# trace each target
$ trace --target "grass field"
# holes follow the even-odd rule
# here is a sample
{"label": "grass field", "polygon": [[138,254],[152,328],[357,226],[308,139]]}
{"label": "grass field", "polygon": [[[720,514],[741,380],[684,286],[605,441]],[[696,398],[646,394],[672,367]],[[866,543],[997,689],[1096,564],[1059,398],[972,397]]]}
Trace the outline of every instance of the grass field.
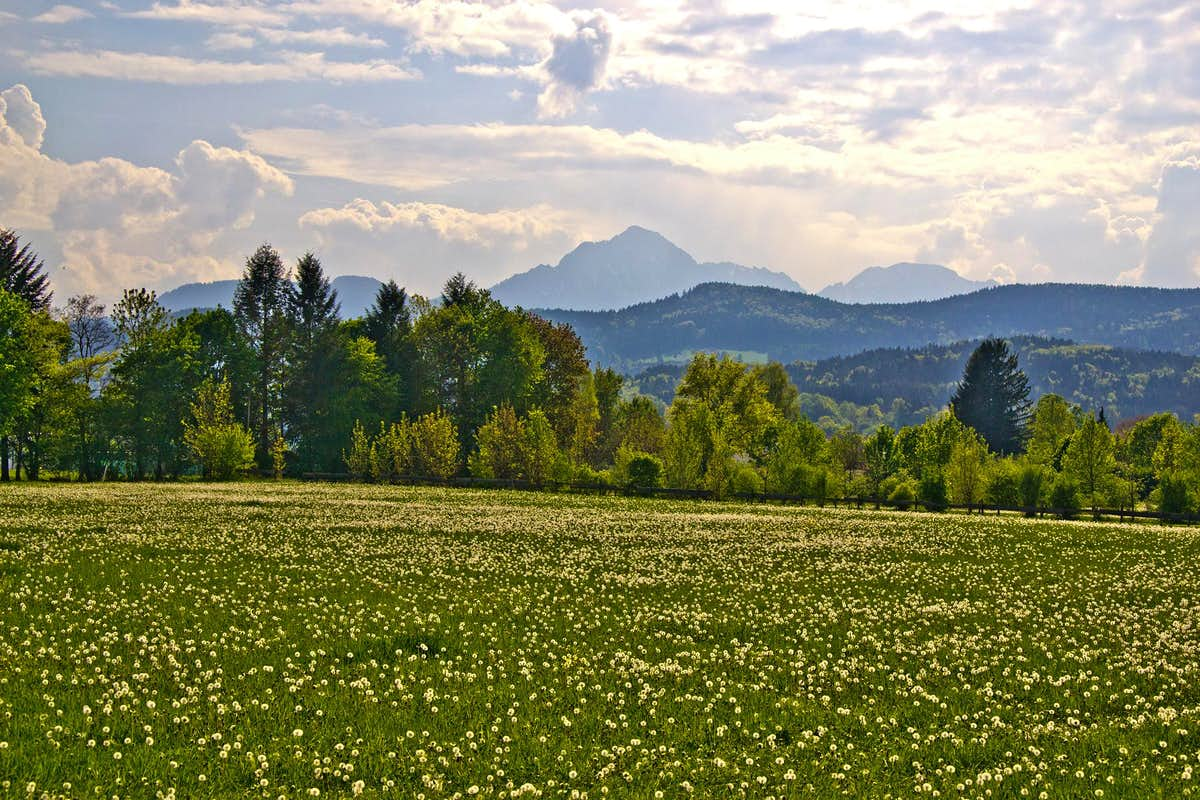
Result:
{"label": "grass field", "polygon": [[194,485],[9,486],[0,495],[0,795],[88,797],[683,797],[1172,797],[1200,795],[1200,605],[1200,536],[1195,529],[604,498],[340,485]]}

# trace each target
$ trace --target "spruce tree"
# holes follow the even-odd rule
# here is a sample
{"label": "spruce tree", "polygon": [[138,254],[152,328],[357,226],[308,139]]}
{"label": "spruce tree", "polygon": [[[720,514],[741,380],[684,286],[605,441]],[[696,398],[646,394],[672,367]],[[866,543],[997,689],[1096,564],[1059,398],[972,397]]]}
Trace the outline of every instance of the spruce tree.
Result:
{"label": "spruce tree", "polygon": [[49,309],[52,294],[44,268],[44,263],[31,248],[29,244],[22,245],[15,231],[0,228],[0,288],[23,299],[33,311],[44,311]]}
{"label": "spruce tree", "polygon": [[234,312],[240,330],[250,344],[254,357],[256,377],[253,393],[250,425],[257,439],[257,455],[260,465],[269,465],[271,443],[275,438],[279,410],[281,385],[287,335],[286,314],[290,287],[287,273],[279,254],[268,244],[263,244],[248,260],[234,296]]}
{"label": "spruce tree", "polygon": [[339,342],[337,334],[339,306],[337,295],[324,273],[320,262],[310,251],[297,262],[295,285],[289,287],[288,302],[289,335],[288,368],[283,399],[290,437],[296,440],[301,469],[320,471],[328,468],[323,438],[327,438],[329,411],[338,371]]}
{"label": "spruce tree", "polygon": [[980,434],[992,451],[1003,454],[1020,452],[1025,442],[1031,410],[1028,379],[1019,368],[1016,355],[1010,352],[1006,342],[998,338],[987,338],[970,355],[962,378],[951,401],[952,412],[960,421]]}
{"label": "spruce tree", "polygon": [[416,355],[411,337],[412,329],[412,311],[406,290],[391,280],[379,287],[374,304],[368,310],[363,321],[366,335],[375,345],[376,351],[384,361],[387,371],[395,379],[397,386],[396,407],[390,416],[396,419],[401,413],[414,413],[417,399],[415,389],[416,373],[415,367]]}

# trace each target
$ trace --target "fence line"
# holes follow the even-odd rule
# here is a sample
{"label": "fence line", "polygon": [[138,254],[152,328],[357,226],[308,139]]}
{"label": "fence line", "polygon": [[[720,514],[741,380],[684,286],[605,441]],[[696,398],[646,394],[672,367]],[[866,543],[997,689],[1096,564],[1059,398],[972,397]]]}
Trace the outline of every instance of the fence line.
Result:
{"label": "fence line", "polygon": [[[711,490],[658,487],[615,486],[610,484],[549,481],[539,483],[518,479],[494,479],[467,477],[457,477],[445,479],[421,476],[401,476],[390,479],[386,482],[393,485],[430,486],[528,491],[702,500],[731,499],[745,502],[841,508],[909,511],[924,508],[927,512],[964,511],[969,514],[1016,513],[1029,517],[1116,519],[1120,521],[1151,520],[1188,524],[1200,521],[1200,514],[1104,508],[1068,509],[1045,506],[1013,506],[989,503],[957,504],[953,503],[937,504],[919,501],[903,502],[872,496],[824,497],[794,494],[734,492],[717,499]],[[323,473],[309,472],[302,475],[302,480],[332,482],[358,482],[359,478],[348,473]]]}

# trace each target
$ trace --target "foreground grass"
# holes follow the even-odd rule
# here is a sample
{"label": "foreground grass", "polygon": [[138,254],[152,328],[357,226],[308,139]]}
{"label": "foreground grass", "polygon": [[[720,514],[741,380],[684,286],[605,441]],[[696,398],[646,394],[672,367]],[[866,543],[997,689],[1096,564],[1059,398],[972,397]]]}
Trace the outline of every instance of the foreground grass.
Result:
{"label": "foreground grass", "polygon": [[842,511],[413,488],[249,484],[238,486],[13,486],[0,492],[0,795],[70,797],[551,796],[1194,797],[1200,745],[1200,539],[1195,529]]}

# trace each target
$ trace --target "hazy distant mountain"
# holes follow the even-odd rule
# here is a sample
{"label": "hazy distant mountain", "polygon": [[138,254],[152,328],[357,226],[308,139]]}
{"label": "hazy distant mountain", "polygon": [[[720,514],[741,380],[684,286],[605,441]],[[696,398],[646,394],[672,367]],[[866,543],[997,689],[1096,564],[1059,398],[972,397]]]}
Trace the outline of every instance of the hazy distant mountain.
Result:
{"label": "hazy distant mountain", "polygon": [[846,282],[832,284],[817,292],[820,296],[846,303],[868,304],[879,303],[903,303],[939,299],[971,292],[997,285],[994,280],[978,281],[965,278],[949,268],[940,265],[917,263],[899,263],[886,267],[876,266],[865,269]]}
{"label": "hazy distant mountain", "polygon": [[[214,282],[185,284],[159,295],[159,301],[167,310],[183,312],[196,308],[214,308],[220,306],[231,310],[238,280],[223,280]],[[332,279],[332,288],[336,290],[341,307],[341,318],[346,319],[361,316],[372,305],[381,282],[374,278],[361,276],[339,276]]]}
{"label": "hazy distant mountain", "polygon": [[801,287],[787,275],[762,268],[752,268],[730,263],[699,263],[690,255],[657,233],[634,226],[608,241],[583,243],[562,258],[556,266],[541,265],[500,282],[491,289],[493,296],[507,306],[567,308],[585,310],[617,309],[686,291],[702,283],[719,282],[800,291]]}
{"label": "hazy distant mountain", "polygon": [[554,321],[570,323],[586,345],[591,358],[602,365],[634,370],[662,360],[684,360],[694,351],[740,352],[745,359],[766,358],[783,361],[814,360],[884,347],[921,347],[931,343],[948,343],[991,335],[1010,336],[1024,334],[1123,347],[1200,355],[1200,290],[1066,284],[1008,285],[935,301],[886,306],[845,304],[808,294],[725,284],[705,284],[680,295],[618,311],[539,310],[539,314]]}

